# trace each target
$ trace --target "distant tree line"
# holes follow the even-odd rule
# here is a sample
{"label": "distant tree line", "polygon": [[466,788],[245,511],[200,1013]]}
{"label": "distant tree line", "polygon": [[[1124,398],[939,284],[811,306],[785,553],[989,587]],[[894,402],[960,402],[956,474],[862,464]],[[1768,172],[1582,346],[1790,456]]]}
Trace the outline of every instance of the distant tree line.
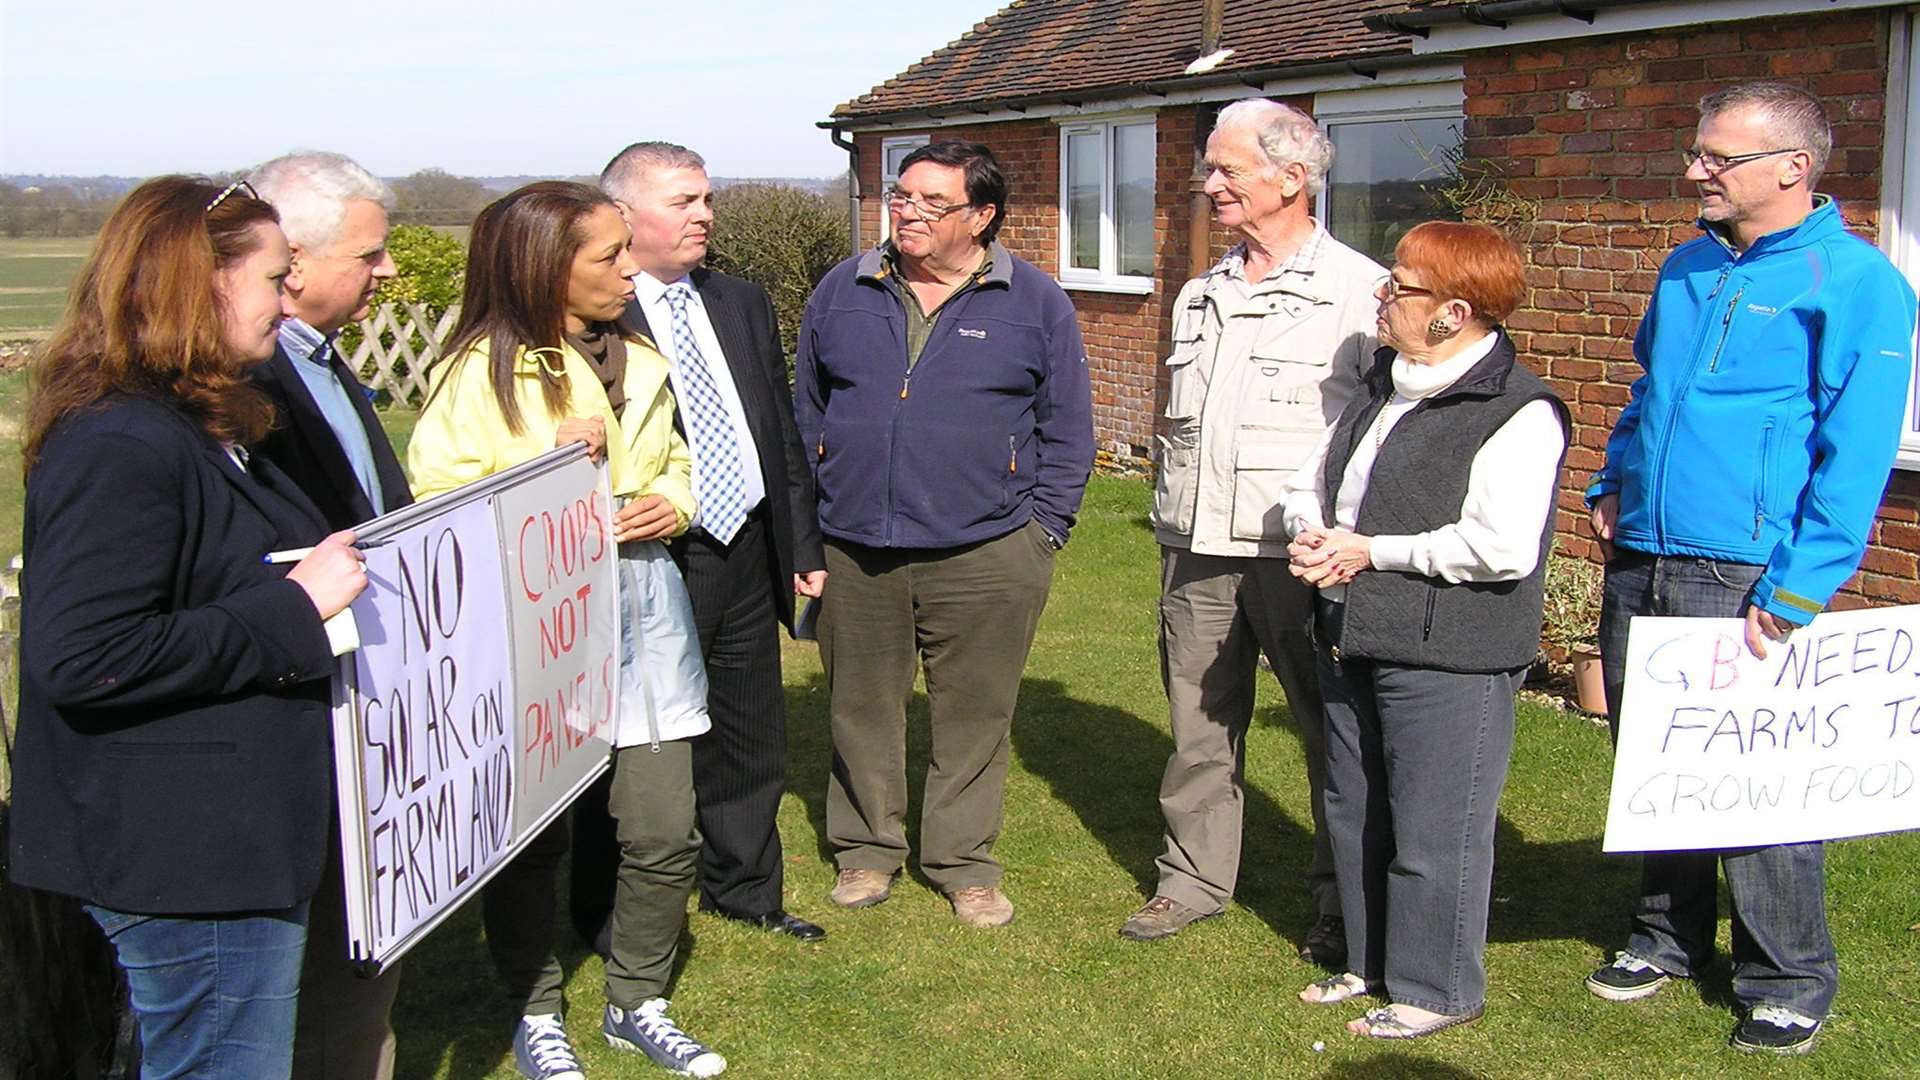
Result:
{"label": "distant tree line", "polygon": [[0,182],[0,234],[10,238],[33,236],[47,237],[88,236],[97,232],[119,200],[119,195],[83,193],[65,185],[23,186]]}

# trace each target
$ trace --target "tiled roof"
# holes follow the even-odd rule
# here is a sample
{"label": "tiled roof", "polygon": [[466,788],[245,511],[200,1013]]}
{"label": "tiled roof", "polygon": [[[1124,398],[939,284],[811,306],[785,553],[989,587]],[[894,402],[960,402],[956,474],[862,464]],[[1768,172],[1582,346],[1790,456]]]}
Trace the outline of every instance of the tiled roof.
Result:
{"label": "tiled roof", "polygon": [[[851,119],[913,110],[1017,102],[1077,91],[1122,93],[1150,82],[1158,89],[1190,79],[1183,71],[1200,53],[1201,0],[1018,0],[892,79],[834,110],[834,119]],[[1407,8],[1406,0],[1226,0],[1221,45],[1235,50],[1230,58],[1204,77],[1210,79],[1289,66],[1410,52],[1405,36],[1368,30],[1360,21],[1365,15]]]}

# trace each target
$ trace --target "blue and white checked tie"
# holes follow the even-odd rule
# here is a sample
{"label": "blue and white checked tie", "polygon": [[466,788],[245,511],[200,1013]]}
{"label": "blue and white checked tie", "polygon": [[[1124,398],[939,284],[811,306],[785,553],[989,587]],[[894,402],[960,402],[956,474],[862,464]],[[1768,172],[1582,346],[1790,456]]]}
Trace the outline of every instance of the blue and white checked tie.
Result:
{"label": "blue and white checked tie", "polygon": [[692,291],[685,282],[669,285],[664,295],[671,309],[673,350],[686,398],[681,403],[697,452],[696,489],[700,527],[722,543],[729,543],[746,519],[740,454],[736,434],[711,370],[696,342],[686,310]]}

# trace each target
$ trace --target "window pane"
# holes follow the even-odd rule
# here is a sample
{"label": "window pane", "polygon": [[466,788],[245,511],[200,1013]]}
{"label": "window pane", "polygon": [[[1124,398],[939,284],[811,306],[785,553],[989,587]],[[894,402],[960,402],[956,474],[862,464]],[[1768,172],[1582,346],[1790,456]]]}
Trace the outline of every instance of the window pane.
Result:
{"label": "window pane", "polygon": [[1150,123],[1115,127],[1115,206],[1118,264],[1115,270],[1120,275],[1153,276],[1153,216],[1155,129]]}
{"label": "window pane", "polygon": [[1329,131],[1335,150],[1333,174],[1328,185],[1327,225],[1335,237],[1384,264],[1390,263],[1394,245],[1408,229],[1424,220],[1458,218],[1437,195],[1437,189],[1444,184],[1448,152],[1459,143],[1461,121],[1448,118],[1332,124]]}
{"label": "window pane", "polygon": [[909,154],[923,144],[892,144],[885,147],[885,158],[883,168],[883,177],[888,180],[894,180],[898,178],[900,170],[899,163]]}
{"label": "window pane", "polygon": [[1068,267],[1099,270],[1102,183],[1104,178],[1102,137],[1100,132],[1073,133],[1067,136],[1068,248]]}

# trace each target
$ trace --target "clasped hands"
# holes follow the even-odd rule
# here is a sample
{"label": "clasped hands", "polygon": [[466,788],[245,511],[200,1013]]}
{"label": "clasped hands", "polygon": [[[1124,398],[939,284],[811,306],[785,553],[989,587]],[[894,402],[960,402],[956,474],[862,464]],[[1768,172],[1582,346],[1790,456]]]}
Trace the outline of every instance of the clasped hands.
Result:
{"label": "clasped hands", "polygon": [[[668,500],[656,493],[636,497],[614,513],[613,535],[616,542],[664,539],[673,535],[679,524],[679,513]],[[596,462],[605,460],[607,441],[605,422],[601,417],[567,417],[557,425],[555,445],[562,446],[572,443],[583,443],[586,454]]]}
{"label": "clasped hands", "polygon": [[1290,572],[1308,584],[1324,589],[1349,583],[1362,571],[1372,568],[1370,553],[1370,538],[1344,529],[1329,529],[1309,526],[1296,535],[1288,548]]}

